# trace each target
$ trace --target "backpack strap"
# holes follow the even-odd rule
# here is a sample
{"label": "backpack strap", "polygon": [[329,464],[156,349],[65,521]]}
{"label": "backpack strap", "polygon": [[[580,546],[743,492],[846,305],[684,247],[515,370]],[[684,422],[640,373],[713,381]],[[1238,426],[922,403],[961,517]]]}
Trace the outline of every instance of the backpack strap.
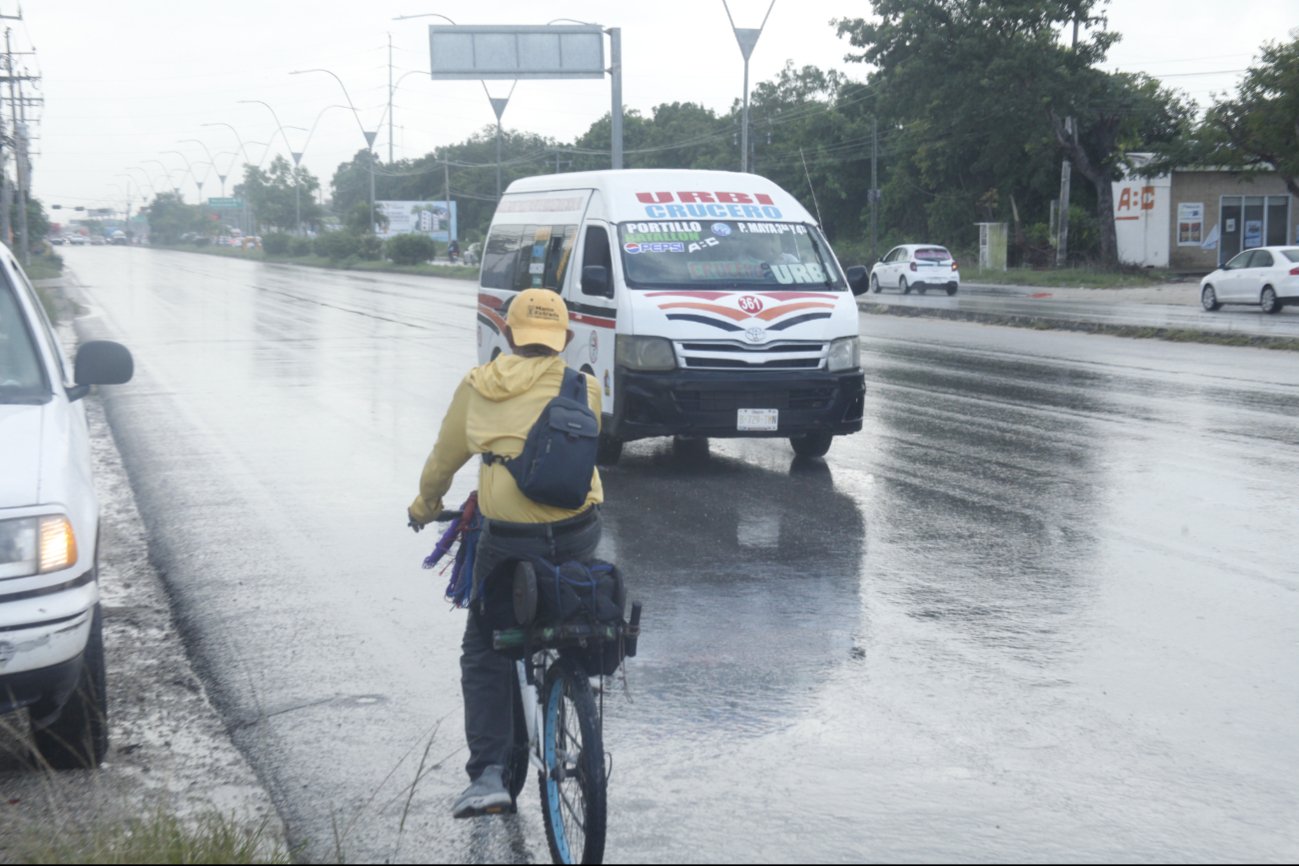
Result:
{"label": "backpack strap", "polygon": [[[570,392],[569,397],[589,407],[589,402],[585,378],[583,374],[565,365],[562,382],[557,396],[564,395],[566,391]],[[495,463],[507,465],[515,458],[509,458],[490,452],[483,452],[481,456],[483,464],[489,466]]]}

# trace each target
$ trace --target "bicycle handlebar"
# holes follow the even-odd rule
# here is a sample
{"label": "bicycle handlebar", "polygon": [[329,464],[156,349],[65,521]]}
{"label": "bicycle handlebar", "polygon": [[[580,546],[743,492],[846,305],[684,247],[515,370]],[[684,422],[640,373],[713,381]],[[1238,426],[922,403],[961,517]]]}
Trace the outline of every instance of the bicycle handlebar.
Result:
{"label": "bicycle handlebar", "polygon": [[444,510],[435,515],[433,522],[440,523],[447,523],[460,518],[463,513],[461,510]]}

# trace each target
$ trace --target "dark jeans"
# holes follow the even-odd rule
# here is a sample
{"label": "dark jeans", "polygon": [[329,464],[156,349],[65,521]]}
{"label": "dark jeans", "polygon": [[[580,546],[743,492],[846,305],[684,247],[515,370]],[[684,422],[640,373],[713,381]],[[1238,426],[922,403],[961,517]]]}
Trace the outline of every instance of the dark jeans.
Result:
{"label": "dark jeans", "polygon": [[[478,616],[471,607],[462,643],[461,664],[466,736],[470,754],[466,770],[472,781],[489,765],[507,766],[514,733],[513,660],[491,649],[491,638],[479,624]],[[556,524],[504,524],[486,520],[477,547],[474,580],[480,586],[503,563],[516,558],[543,558],[555,563],[573,560],[586,561],[593,557],[601,536],[601,520],[596,510]],[[493,534],[493,524],[502,531]]]}

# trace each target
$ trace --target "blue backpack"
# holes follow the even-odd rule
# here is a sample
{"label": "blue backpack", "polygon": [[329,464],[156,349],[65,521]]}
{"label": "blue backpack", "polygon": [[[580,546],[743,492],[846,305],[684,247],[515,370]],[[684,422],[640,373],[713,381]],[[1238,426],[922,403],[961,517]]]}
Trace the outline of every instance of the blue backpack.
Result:
{"label": "blue backpack", "polygon": [[483,455],[484,464],[503,463],[513,476],[521,492],[530,499],[541,504],[573,510],[580,508],[588,496],[595,467],[600,424],[588,403],[585,376],[565,366],[563,381],[558,394],[547,404],[529,432],[522,453],[515,458],[505,458],[489,452]]}

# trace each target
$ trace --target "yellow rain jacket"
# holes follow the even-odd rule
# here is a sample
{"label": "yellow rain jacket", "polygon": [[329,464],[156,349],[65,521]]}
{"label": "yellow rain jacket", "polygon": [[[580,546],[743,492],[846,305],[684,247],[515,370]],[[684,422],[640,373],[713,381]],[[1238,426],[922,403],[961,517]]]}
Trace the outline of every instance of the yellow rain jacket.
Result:
{"label": "yellow rain jacket", "polygon": [[[471,370],[457,388],[434,447],[425,464],[420,481],[420,492],[409,508],[410,516],[421,524],[429,523],[444,507],[442,498],[450,488],[454,474],[475,455],[490,452],[509,458],[521,454],[527,435],[547,403],[559,393],[565,366],[562,356],[528,357],[504,353],[491,362]],[[490,519],[520,523],[551,523],[569,518],[604,500],[598,469],[593,471],[590,491],[582,508],[571,510],[544,505],[528,499],[519,490],[512,474],[501,462],[479,467],[478,503],[481,514]],[[602,417],[599,384],[587,374],[588,404],[598,419]]]}

